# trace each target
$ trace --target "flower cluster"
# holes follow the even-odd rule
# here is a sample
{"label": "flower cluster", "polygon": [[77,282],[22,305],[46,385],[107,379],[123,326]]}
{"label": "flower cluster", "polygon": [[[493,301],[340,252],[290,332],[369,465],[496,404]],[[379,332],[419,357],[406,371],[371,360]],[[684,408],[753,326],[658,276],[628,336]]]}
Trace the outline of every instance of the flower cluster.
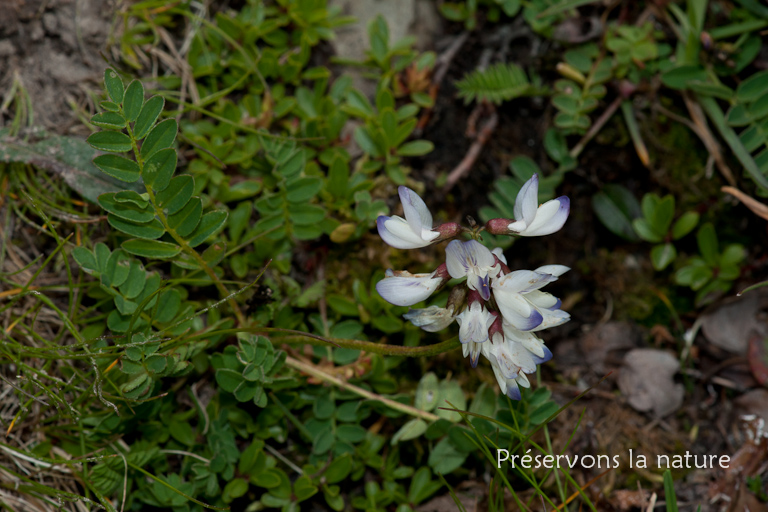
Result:
{"label": "flower cluster", "polygon": [[[399,306],[411,306],[426,299],[452,279],[467,278],[464,283],[452,289],[445,307],[431,306],[424,309],[411,309],[404,317],[428,332],[440,331],[456,320],[459,325],[459,336],[465,357],[469,355],[472,366],[476,367],[480,354],[489,360],[502,391],[515,400],[521,398],[519,387],[530,387],[526,374],[535,373],[536,366],[551,359],[552,354],[535,332],[567,322],[570,315],[560,309],[561,300],[539,289],[552,282],[569,269],[561,265],[549,265],[530,270],[511,271],[501,249],[490,250],[476,240],[483,230],[495,235],[540,236],[556,232],[564,225],[570,210],[570,200],[564,196],[538,205],[538,176],[534,175],[520,190],[514,208],[515,219],[491,219],[482,228],[469,229],[452,222],[433,227],[431,214],[422,199],[413,191],[403,186],[398,188],[405,218],[380,216],[376,223],[381,238],[393,248],[412,249],[451,239],[446,248],[446,261],[430,273],[412,274],[406,271],[388,270],[384,279],[376,284],[377,291],[386,301]],[[453,239],[462,233],[470,233],[474,238],[466,241]]]}

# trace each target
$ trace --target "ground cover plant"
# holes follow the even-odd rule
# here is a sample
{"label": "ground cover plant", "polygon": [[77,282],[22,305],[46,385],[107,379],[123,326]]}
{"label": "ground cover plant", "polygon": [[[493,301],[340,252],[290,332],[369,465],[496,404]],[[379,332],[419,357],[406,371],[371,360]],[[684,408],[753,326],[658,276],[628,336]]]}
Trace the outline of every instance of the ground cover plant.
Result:
{"label": "ground cover plant", "polygon": [[[389,11],[366,12],[326,0],[207,2],[123,1],[107,9],[61,1],[12,5],[8,25],[0,25],[0,64],[12,69],[0,83],[0,311],[3,329],[0,353],[0,506],[7,510],[359,510],[370,511],[499,510],[768,510],[768,338],[763,311],[768,181],[768,54],[764,43],[768,9],[754,0],[612,3],[554,0],[423,1],[420,13],[440,27],[438,39],[418,42],[429,23],[421,17],[403,38]],[[364,45],[359,58],[342,57],[341,42],[351,30]],[[51,55],[47,74],[31,75],[42,55]]]}

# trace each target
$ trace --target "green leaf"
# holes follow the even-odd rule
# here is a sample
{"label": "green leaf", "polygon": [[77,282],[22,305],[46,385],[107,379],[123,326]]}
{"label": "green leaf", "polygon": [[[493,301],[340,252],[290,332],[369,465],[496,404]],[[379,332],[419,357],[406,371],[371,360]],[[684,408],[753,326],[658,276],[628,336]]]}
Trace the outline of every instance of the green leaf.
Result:
{"label": "green leaf", "polygon": [[146,275],[142,265],[138,261],[132,260],[130,263],[129,273],[124,283],[119,288],[121,294],[127,299],[134,299],[140,294],[144,287],[145,283]]}
{"label": "green leaf", "polygon": [[397,154],[400,156],[421,156],[431,152],[435,148],[432,142],[425,140],[414,140],[416,141],[411,141],[404,144],[397,149]]}
{"label": "green leaf", "polygon": [[145,161],[144,167],[142,175],[146,186],[150,187],[158,193],[166,189],[176,169],[177,161],[177,155],[175,149],[171,148],[166,148],[155,153]]}
{"label": "green leaf", "polygon": [[366,429],[359,425],[341,425],[337,427],[337,438],[351,444],[358,443],[364,440],[367,433]]}
{"label": "green leaf", "polygon": [[111,226],[125,233],[135,237],[153,240],[159,238],[166,232],[159,220],[153,218],[149,223],[137,223],[125,220],[112,214],[108,214],[108,221]]}
{"label": "green leaf", "polygon": [[127,135],[121,132],[109,131],[103,131],[92,134],[87,138],[87,142],[96,149],[109,152],[126,152],[132,150],[131,140]]}
{"label": "green leaf", "polygon": [[322,180],[317,177],[304,177],[295,180],[287,184],[287,191],[286,198],[289,202],[296,203],[305,203],[314,197],[322,188]]}
{"label": "green leaf", "polygon": [[441,381],[439,388],[439,395],[440,397],[436,414],[440,417],[456,423],[462,419],[459,413],[442,409],[443,408],[455,408],[459,410],[466,410],[467,404],[466,398],[459,383],[456,380],[450,381]]}
{"label": "green leaf", "polygon": [[227,244],[224,242],[220,243],[217,243],[210,246],[203,252],[202,257],[205,262],[211,267],[215,267],[217,265],[222,261],[226,254]]}
{"label": "green leaf", "polygon": [[348,453],[332,460],[324,472],[324,477],[327,483],[332,484],[339,482],[347,478],[352,468],[352,458]]}
{"label": "green leaf", "polygon": [[148,258],[161,259],[166,259],[171,258],[177,255],[181,252],[181,248],[174,244],[154,240],[136,239],[131,239],[122,243],[121,247],[127,252],[134,255]]}
{"label": "green leaf", "polygon": [[102,112],[91,117],[91,122],[97,126],[104,128],[121,130],[126,127],[126,120],[119,114],[112,112]]}
{"label": "green leaf", "polygon": [[144,103],[134,125],[134,136],[138,141],[145,137],[156,121],[163,109],[164,105],[164,99],[159,96],[153,96]]}
{"label": "green leaf", "polygon": [[[140,176],[140,169],[137,163],[131,160],[115,155],[101,155],[93,159],[93,164],[106,174],[112,177],[125,182],[136,182]],[[111,133],[109,132],[101,132],[104,133]]]}
{"label": "green leaf", "polygon": [[529,420],[532,425],[538,425],[542,423],[546,420],[553,414],[559,410],[559,406],[556,402],[548,401],[538,407],[530,413]]}
{"label": "green leaf", "polygon": [[672,230],[672,235],[675,240],[677,240],[683,237],[689,233],[695,228],[699,221],[700,215],[696,212],[690,211],[683,214],[674,224]]}
{"label": "green leaf", "polygon": [[419,418],[414,418],[402,426],[391,438],[391,444],[396,444],[401,441],[405,441],[417,438],[423,434],[427,429],[427,423],[423,420]]}
{"label": "green leaf", "polygon": [[124,85],[121,78],[115,71],[110,68],[105,69],[104,77],[105,85],[109,96],[115,104],[119,104],[123,102],[124,92]]}
{"label": "green leaf", "polygon": [[177,234],[183,238],[185,238],[193,232],[200,222],[202,215],[202,200],[198,197],[194,197],[180,210],[176,213],[168,217],[168,224],[170,228],[174,229]]}
{"label": "green leaf", "polygon": [[632,226],[639,237],[646,241],[654,243],[658,243],[662,241],[664,235],[657,232],[653,226],[644,218],[639,218],[632,221]]}
{"label": "green leaf", "polygon": [[147,199],[138,193],[132,190],[126,190],[115,193],[114,197],[114,201],[121,203],[128,203],[134,205],[140,209],[144,209],[148,207],[149,203],[148,199]]}
{"label": "green leaf", "polygon": [[325,218],[326,212],[322,207],[316,205],[304,204],[299,204],[295,205],[292,205],[289,210],[289,217],[295,224],[303,226],[317,224]]}
{"label": "green leaf", "polygon": [[768,71],[762,71],[752,75],[744,81],[740,83],[736,91],[736,100],[740,103],[748,103],[756,100],[768,90]]}
{"label": "green leaf", "polygon": [[428,460],[428,464],[438,473],[447,474],[461,466],[466,459],[468,454],[463,452],[459,452],[451,443],[447,436],[437,443],[430,453]]}
{"label": "green leaf", "polygon": [[108,212],[126,220],[138,223],[146,223],[154,219],[154,214],[150,208],[138,208],[135,204],[115,201],[115,193],[107,193],[99,196],[98,201],[101,207]]}
{"label": "green leaf", "polygon": [[735,265],[739,265],[743,260],[746,256],[746,251],[744,247],[740,244],[729,244],[722,253],[720,257],[720,266]]}
{"label": "green leaf", "polygon": [[130,260],[124,251],[118,249],[112,253],[107,262],[104,272],[101,277],[102,282],[105,286],[118,287],[124,283],[128,277],[130,268]]}
{"label": "green leaf", "polygon": [[710,223],[705,223],[699,230],[697,234],[697,240],[700,253],[706,262],[711,266],[717,265],[719,253],[717,237],[714,226]]}
{"label": "green leaf", "polygon": [[148,158],[159,150],[171,147],[176,137],[178,128],[175,119],[166,119],[155,126],[151,130],[142,144],[140,151],[140,155],[144,158]]}
{"label": "green leaf", "polygon": [[243,378],[241,374],[233,370],[225,368],[216,370],[215,375],[215,379],[219,386],[225,391],[230,393],[234,393],[238,386],[243,382]]}
{"label": "green leaf", "polygon": [[437,376],[431,372],[427,372],[421,379],[416,391],[415,403],[414,404],[416,408],[426,411],[431,411],[437,406],[440,394],[439,393],[439,386]]}
{"label": "green leaf", "polygon": [[72,255],[75,260],[85,272],[90,274],[96,271],[98,272],[99,268],[93,253],[84,247],[75,247],[72,251]]}
{"label": "green leaf", "polygon": [[342,198],[346,195],[350,174],[349,163],[343,158],[339,156],[335,156],[329,168],[326,188],[330,194],[337,198]]}
{"label": "green leaf", "polygon": [[640,215],[640,205],[630,191],[621,185],[605,185],[602,190],[592,197],[592,206],[599,220],[614,234],[631,241],[637,241],[638,237],[632,227],[632,220]]}
{"label": "green leaf", "polygon": [[125,90],[123,102],[123,111],[127,120],[131,122],[136,120],[142,108],[144,101],[144,89],[142,83],[138,80],[133,80]]}
{"label": "green leaf", "polygon": [[660,271],[667,267],[677,256],[676,248],[670,243],[667,243],[654,246],[651,251],[651,258],[652,264],[655,270]]}
{"label": "green leaf", "polygon": [[674,214],[674,207],[675,203],[673,195],[667,195],[658,202],[654,210],[652,217],[647,219],[652,225],[655,232],[665,236],[669,230]]}
{"label": "green leaf", "polygon": [[156,198],[159,206],[164,210],[167,215],[172,215],[182,209],[192,197],[194,190],[194,180],[192,176],[188,175],[180,175],[171,179],[168,186],[162,191],[157,194]]}
{"label": "green leaf", "polygon": [[661,78],[663,84],[673,89],[685,89],[690,81],[708,82],[709,78],[706,71],[698,65],[682,65],[662,73]]}
{"label": "green leaf", "polygon": [[666,469],[663,475],[664,485],[664,496],[666,504],[666,512],[678,512],[677,502],[676,497],[674,486],[674,481],[670,470]]}
{"label": "green leaf", "polygon": [[228,214],[225,210],[216,210],[207,213],[202,217],[197,227],[190,237],[187,241],[191,247],[196,247],[202,243],[221,228],[227,220]]}

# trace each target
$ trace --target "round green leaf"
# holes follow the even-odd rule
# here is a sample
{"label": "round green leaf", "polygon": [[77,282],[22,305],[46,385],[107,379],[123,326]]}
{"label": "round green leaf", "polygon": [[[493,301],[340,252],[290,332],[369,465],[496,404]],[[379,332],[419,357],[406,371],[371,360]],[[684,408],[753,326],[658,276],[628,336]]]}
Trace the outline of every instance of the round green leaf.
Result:
{"label": "round green leaf", "polygon": [[434,409],[438,403],[439,393],[439,386],[437,377],[433,372],[429,372],[422,377],[416,390],[415,403],[416,408],[426,411],[430,411]]}
{"label": "round green leaf", "polygon": [[121,132],[109,131],[103,131],[92,134],[88,137],[87,142],[96,149],[109,152],[126,152],[132,150],[131,140],[127,135]]}
{"label": "round green leaf", "polygon": [[138,141],[145,137],[156,121],[162,111],[164,104],[164,99],[159,96],[153,96],[144,103],[134,125],[134,136]]}
{"label": "round green leaf", "polygon": [[93,162],[102,172],[120,180],[131,183],[137,181],[140,176],[140,169],[137,163],[131,160],[115,155],[106,154],[95,157]]}
{"label": "round green leaf", "polygon": [[179,254],[181,248],[174,244],[154,240],[136,239],[131,239],[122,243],[121,247],[127,252],[134,255],[148,258],[163,259],[171,258]]}
{"label": "round green leaf", "polygon": [[141,110],[144,102],[144,89],[142,83],[138,80],[133,80],[125,90],[123,102],[123,109],[126,119],[130,122],[135,121]]}
{"label": "round green leaf", "polygon": [[399,442],[414,439],[422,435],[427,429],[427,425],[425,421],[419,418],[414,418],[405,424],[392,436],[391,441],[393,445]]}

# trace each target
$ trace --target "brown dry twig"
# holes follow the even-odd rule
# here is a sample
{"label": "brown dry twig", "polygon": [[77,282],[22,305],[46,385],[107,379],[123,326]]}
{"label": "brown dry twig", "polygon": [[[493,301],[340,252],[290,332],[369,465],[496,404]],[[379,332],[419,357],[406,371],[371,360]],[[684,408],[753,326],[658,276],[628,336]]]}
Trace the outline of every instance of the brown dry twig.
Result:
{"label": "brown dry twig", "polygon": [[[480,154],[483,147],[494,131],[498,123],[498,115],[494,106],[489,103],[480,103],[470,116],[470,120],[476,119],[479,114],[475,113],[484,111],[489,115],[481,126],[477,135],[462,161],[454,168],[448,176],[446,183],[443,189],[443,193],[450,191],[457,182],[468,173]],[[468,128],[468,132],[474,131]]]}
{"label": "brown dry twig", "polygon": [[736,188],[729,186],[723,186],[720,190],[735,197],[754,213],[763,219],[768,220],[768,206],[760,202]]}

